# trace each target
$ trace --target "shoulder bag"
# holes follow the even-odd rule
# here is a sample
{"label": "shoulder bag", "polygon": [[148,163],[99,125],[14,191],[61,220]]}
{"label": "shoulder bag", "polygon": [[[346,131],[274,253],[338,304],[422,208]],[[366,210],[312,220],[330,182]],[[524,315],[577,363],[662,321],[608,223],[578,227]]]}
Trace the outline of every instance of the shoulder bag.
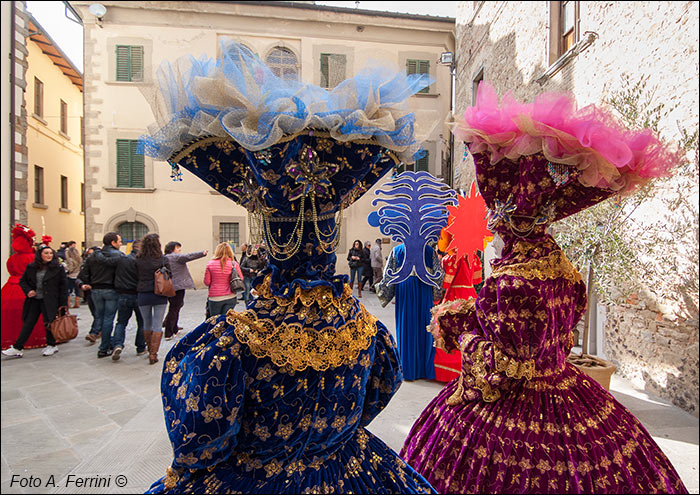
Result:
{"label": "shoulder bag", "polygon": [[[57,343],[66,342],[77,337],[78,333],[78,324],[76,315],[71,315],[67,306],[59,306],[57,316],[50,324],[49,329]],[[62,310],[64,310],[62,315]]]}
{"label": "shoulder bag", "polygon": [[154,276],[154,294],[167,297],[174,297],[176,294],[173,286],[171,274],[169,270],[164,266],[156,270]]}
{"label": "shoulder bag", "polygon": [[230,281],[230,288],[231,292],[235,293],[238,291],[244,290],[245,286],[243,281],[237,271],[235,265],[232,265],[232,271]]}

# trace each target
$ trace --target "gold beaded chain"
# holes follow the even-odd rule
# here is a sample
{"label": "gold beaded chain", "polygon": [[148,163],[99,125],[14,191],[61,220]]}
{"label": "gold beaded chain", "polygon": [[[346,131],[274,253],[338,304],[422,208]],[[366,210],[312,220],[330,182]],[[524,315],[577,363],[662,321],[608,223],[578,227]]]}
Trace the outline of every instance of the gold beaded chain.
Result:
{"label": "gold beaded chain", "polygon": [[[303,222],[305,195],[300,198],[300,210],[291,236],[289,240],[286,244],[280,244],[275,241],[274,236],[270,227],[270,217],[264,214],[264,228],[263,232],[266,241],[270,249],[270,255],[275,259],[279,261],[285,261],[291,259],[298,251],[302,242],[304,227]],[[276,255],[282,255],[285,257],[279,257]]]}
{"label": "gold beaded chain", "polygon": [[[263,215],[264,223],[263,234],[266,242],[270,248],[270,253],[273,258],[279,261],[285,261],[291,259],[300,249],[304,231],[305,203],[305,196],[301,196],[298,216],[290,218],[271,218],[267,215]],[[318,216],[315,194],[311,193],[310,198],[312,216],[311,220],[322,251],[327,254],[334,253],[339,243],[343,217],[343,207],[339,208],[338,212],[331,215]],[[270,223],[284,222],[287,221],[295,221],[295,225],[289,240],[286,244],[281,244],[276,241]],[[318,225],[319,220],[325,220],[336,216],[336,223],[329,233],[322,232]]]}

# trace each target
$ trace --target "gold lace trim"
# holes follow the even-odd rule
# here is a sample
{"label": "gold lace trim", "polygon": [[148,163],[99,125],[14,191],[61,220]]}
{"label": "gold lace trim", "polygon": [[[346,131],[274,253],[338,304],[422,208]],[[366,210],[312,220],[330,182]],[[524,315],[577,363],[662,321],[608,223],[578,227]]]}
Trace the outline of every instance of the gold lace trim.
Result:
{"label": "gold lace trim", "polygon": [[[237,144],[239,143],[229,136],[210,136],[193,141],[167,160],[168,163],[177,163],[185,157],[197,149],[206,147],[211,144],[219,143],[223,145],[232,144]],[[349,142],[355,144],[360,144],[382,146],[386,151],[382,150],[397,164],[400,163],[400,159],[396,156],[395,151],[387,149],[383,144],[379,144],[374,137],[369,139],[351,139],[347,141],[338,141],[338,144]],[[292,134],[282,137],[275,143],[270,145],[270,147],[291,141],[299,136],[308,134],[312,129],[307,128]],[[314,137],[332,139],[337,140],[337,136],[333,136],[328,132],[313,130]],[[243,149],[243,146],[238,145]]]}
{"label": "gold lace trim", "polygon": [[360,310],[350,321],[338,327],[327,326],[319,330],[312,328],[313,322],[286,323],[271,319],[259,319],[255,311],[249,310],[242,312],[228,311],[226,321],[233,326],[239,341],[248,345],[252,354],[258,358],[269,357],[277,367],[287,366],[296,371],[302,371],[308,367],[321,371],[351,363],[356,360],[359,353],[369,347],[377,331],[377,318],[368,313],[364,306],[360,305]]}
{"label": "gold lace trim", "polygon": [[300,304],[308,308],[313,305],[317,305],[323,310],[333,307],[341,314],[345,317],[353,306],[352,289],[347,283],[340,298],[334,297],[331,287],[325,286],[321,286],[310,289],[303,289],[297,286],[291,295],[279,296],[274,295],[270,286],[271,282],[271,276],[269,273],[260,284],[255,288],[258,293],[263,299],[274,300],[277,305],[284,307],[287,311],[295,305]]}
{"label": "gold lace trim", "polygon": [[166,475],[164,479],[164,488],[167,490],[171,490],[176,487],[178,482],[180,478],[180,472],[172,467],[168,467],[166,470]]}
{"label": "gold lace trim", "polygon": [[494,278],[505,275],[522,277],[531,280],[536,278],[543,281],[559,278],[564,278],[574,283],[580,282],[582,279],[580,274],[566,257],[562,250],[557,250],[542,258],[535,259],[522,263],[516,263],[499,267],[494,270],[491,275]]}
{"label": "gold lace trim", "polygon": [[[468,389],[466,394],[470,400],[477,397],[473,389],[480,390],[484,402],[493,402],[501,398],[501,392],[491,386],[485,378],[487,374],[503,373],[510,378],[531,380],[535,371],[535,365],[534,358],[524,361],[513,358],[502,352],[493,342],[487,341],[478,342],[476,349],[468,355],[471,365],[467,370],[469,374],[463,375],[460,379],[458,388],[452,396],[447,401],[448,405],[456,405],[462,402],[464,390],[463,381],[467,385]],[[493,344],[494,365],[492,370],[487,370],[484,354],[484,349],[487,344]],[[460,349],[463,353],[471,341],[478,336],[471,334],[465,337],[460,344]]]}

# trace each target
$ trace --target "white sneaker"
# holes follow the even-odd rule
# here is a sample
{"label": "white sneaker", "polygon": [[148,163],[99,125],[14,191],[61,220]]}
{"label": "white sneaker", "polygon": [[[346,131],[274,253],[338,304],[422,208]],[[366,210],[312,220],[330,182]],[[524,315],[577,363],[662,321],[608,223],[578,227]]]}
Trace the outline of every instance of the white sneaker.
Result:
{"label": "white sneaker", "polygon": [[21,358],[23,356],[23,352],[22,350],[18,350],[12,346],[11,347],[7,349],[2,351],[2,354],[6,356],[13,357]]}
{"label": "white sneaker", "polygon": [[58,347],[56,346],[47,346],[42,353],[42,356],[50,356],[58,352]]}

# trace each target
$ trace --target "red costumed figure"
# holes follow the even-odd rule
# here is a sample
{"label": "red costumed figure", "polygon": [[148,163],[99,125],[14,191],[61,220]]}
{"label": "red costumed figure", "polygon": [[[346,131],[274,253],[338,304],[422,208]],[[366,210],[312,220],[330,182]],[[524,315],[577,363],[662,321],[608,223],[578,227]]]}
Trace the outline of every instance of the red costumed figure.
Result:
{"label": "red costumed figure", "polygon": [[[14,252],[8,259],[6,264],[10,277],[1,290],[1,343],[2,349],[8,348],[16,342],[22,327],[22,310],[26,296],[19,285],[19,281],[29,263],[33,262],[35,258],[33,243],[35,235],[33,230],[21,224],[17,224],[12,231],[12,248]],[[46,339],[42,315],[40,316],[31,335],[25,345],[24,349],[46,347]]]}
{"label": "red costumed figure", "polygon": [[[446,207],[450,213],[448,224],[443,230],[437,248],[448,253],[442,258],[442,266],[444,273],[443,286],[445,293],[441,303],[459,300],[467,300],[471,297],[476,298],[477,294],[474,286],[482,282],[482,264],[475,251],[484,249],[484,244],[493,237],[487,226],[485,202],[477,191],[473,182],[470,193],[467,197],[458,196],[459,204],[455,207]],[[459,376],[461,371],[461,354],[455,350],[450,353],[436,347],[435,358],[435,379],[442,382],[448,382]]]}

